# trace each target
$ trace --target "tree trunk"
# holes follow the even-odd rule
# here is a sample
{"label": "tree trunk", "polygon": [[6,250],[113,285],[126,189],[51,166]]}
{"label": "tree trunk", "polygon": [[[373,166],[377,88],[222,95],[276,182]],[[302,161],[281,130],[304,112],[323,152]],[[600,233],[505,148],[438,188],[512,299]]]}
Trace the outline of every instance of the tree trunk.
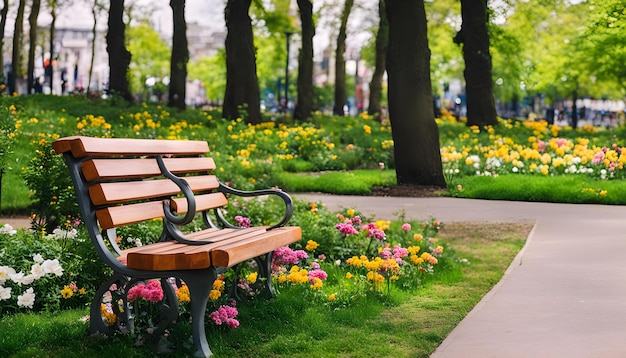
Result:
{"label": "tree trunk", "polygon": [[186,24],[184,11],[185,9],[185,0],[171,0],[170,3],[173,13],[173,38],[170,69],[170,78],[168,98],[168,106],[178,108],[183,110],[187,107],[185,102],[186,96],[187,66],[189,56],[186,32]]}
{"label": "tree trunk", "polygon": [[438,128],[435,121],[430,73],[430,51],[428,45],[426,17],[423,0],[385,0],[389,26],[389,40],[387,57],[389,116],[391,120],[397,183],[402,184],[427,185],[445,187],[441,160]]}
{"label": "tree trunk", "polygon": [[97,32],[97,25],[98,11],[99,7],[98,0],[94,0],[93,3],[92,13],[93,19],[92,36],[91,51],[91,55],[89,69],[89,76],[88,81],[87,92],[89,92],[91,88],[92,84],[93,70],[94,65],[96,48]]}
{"label": "tree trunk", "polygon": [[314,104],[313,81],[313,38],[315,34],[315,28],[313,20],[313,5],[311,0],[297,0],[298,7],[300,12],[300,17],[302,29],[302,47],[299,56],[299,61],[297,85],[297,103],[294,112],[294,118],[303,121],[310,119]]}
{"label": "tree trunk", "polygon": [[[4,49],[5,36],[4,35],[6,26],[9,3],[9,0],[3,0],[3,7],[0,11],[0,49]],[[0,51],[0,84],[6,84],[6,79],[4,71],[4,51]],[[0,92],[4,92],[3,88]]]}
{"label": "tree trunk", "polygon": [[388,44],[389,28],[385,5],[385,0],[379,0],[379,27],[376,38],[376,48],[375,67],[370,84],[370,88],[368,114],[375,116],[380,120],[382,111],[381,101],[382,97],[382,82],[386,65],[385,60]]}
{"label": "tree trunk", "polygon": [[11,94],[17,91],[17,80],[23,78],[22,59],[22,47],[23,27],[25,3],[25,0],[20,0],[15,21],[13,37],[13,48],[11,70],[8,81],[9,93]]}
{"label": "tree trunk", "polygon": [[35,52],[37,45],[37,21],[40,8],[41,2],[40,0],[33,0],[29,17],[29,49],[28,53],[27,74],[27,82],[28,94],[34,93],[36,88],[35,81],[40,81],[34,77],[35,57]]}
{"label": "tree trunk", "polygon": [[50,73],[49,80],[50,94],[54,93],[53,89],[54,77],[54,65],[56,64],[54,51],[55,35],[56,23],[57,15],[56,17],[57,0],[53,0],[49,2],[50,8],[51,6],[50,12],[52,20],[50,26],[50,34],[49,45],[50,55],[49,59],[50,63]]}
{"label": "tree trunk", "polygon": [[462,22],[461,30],[456,35],[454,39],[455,43],[462,44],[465,65],[464,74],[466,85],[467,111],[467,126],[476,125],[480,127],[497,124],[497,115],[493,93],[492,64],[489,46],[487,0],[461,0]]}
{"label": "tree trunk", "polygon": [[[251,0],[227,0],[225,15],[227,34],[225,42],[226,62],[226,87],[222,114],[224,118],[234,119],[247,114],[246,123],[257,124],[261,122],[260,107],[260,94],[256,69],[256,62],[251,19],[248,12],[251,4]],[[244,107],[242,113],[240,113],[240,106]]]}
{"label": "tree trunk", "polygon": [[123,21],[124,4],[124,0],[111,0],[110,5],[108,23],[108,30],[106,38],[107,42],[107,50],[109,54],[109,64],[110,72],[109,89],[112,95],[117,95],[130,102],[133,98],[130,92],[128,77],[128,71],[131,58],[131,54],[127,49],[125,43],[125,25]]}
{"label": "tree trunk", "polygon": [[335,62],[335,100],[333,113],[336,115],[344,115],[344,111],[343,107],[347,103],[346,84],[345,54],[346,48],[345,42],[346,38],[347,24],[348,20],[354,0],[345,0],[344,7],[341,16],[341,23],[337,40]]}

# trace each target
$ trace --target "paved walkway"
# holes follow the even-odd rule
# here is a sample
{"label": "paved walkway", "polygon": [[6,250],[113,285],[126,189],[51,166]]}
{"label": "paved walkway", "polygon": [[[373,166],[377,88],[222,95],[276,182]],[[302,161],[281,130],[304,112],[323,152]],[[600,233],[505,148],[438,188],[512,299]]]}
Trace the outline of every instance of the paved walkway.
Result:
{"label": "paved walkway", "polygon": [[296,194],[295,198],[322,202],[330,209],[353,208],[381,219],[395,219],[394,211],[404,210],[407,218],[421,220],[433,217],[444,222],[463,221],[507,222],[518,221],[533,221],[535,225],[525,246],[508,269],[502,279],[449,335],[430,358],[509,358],[513,357],[558,358],[596,357],[601,358],[626,358],[626,206],[578,205],[477,200],[448,198],[392,198]]}

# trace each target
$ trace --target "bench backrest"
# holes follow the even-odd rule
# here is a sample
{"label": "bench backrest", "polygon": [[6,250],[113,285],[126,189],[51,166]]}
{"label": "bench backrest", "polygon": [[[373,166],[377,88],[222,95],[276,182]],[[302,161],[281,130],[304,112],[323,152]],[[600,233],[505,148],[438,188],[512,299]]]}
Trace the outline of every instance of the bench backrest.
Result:
{"label": "bench backrest", "polygon": [[[196,204],[195,211],[199,212],[221,207],[228,203],[224,193],[214,191],[219,187],[219,180],[209,173],[216,168],[213,159],[205,156],[209,151],[208,143],[201,141],[181,141],[140,139],[100,138],[74,136],[59,139],[52,143],[55,153],[64,155],[74,184],[81,213],[92,238],[98,237],[98,245],[104,245],[99,231],[153,219],[164,217],[163,201],[177,196],[182,190],[172,181],[164,177],[155,157],[161,156],[165,165],[170,172],[185,179],[195,194]],[[183,198],[175,198],[168,204],[178,214],[187,213],[187,201]]]}

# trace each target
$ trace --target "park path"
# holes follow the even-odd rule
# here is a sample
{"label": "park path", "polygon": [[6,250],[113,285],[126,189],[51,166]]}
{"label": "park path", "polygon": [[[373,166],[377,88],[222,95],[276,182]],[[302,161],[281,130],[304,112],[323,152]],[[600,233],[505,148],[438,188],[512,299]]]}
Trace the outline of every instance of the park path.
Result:
{"label": "park path", "polygon": [[501,280],[449,335],[430,358],[523,358],[527,357],[546,358],[626,358],[626,206],[583,205],[496,201],[449,198],[407,198],[342,196],[307,194],[296,194],[295,198],[323,203],[331,210],[353,208],[380,219],[395,219],[394,213],[404,209],[407,219],[423,220],[432,217],[444,222],[463,221],[508,222],[533,221],[535,225],[524,247],[510,266]]}

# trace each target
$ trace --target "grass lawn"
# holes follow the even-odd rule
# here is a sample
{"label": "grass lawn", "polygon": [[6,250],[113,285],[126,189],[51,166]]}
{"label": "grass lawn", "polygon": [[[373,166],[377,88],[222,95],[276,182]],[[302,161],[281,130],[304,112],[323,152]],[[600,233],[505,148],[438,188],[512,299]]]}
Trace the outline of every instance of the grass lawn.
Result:
{"label": "grass lawn", "polygon": [[[416,292],[393,295],[395,301],[388,301],[381,305],[378,299],[339,309],[304,305],[299,290],[284,292],[272,301],[256,300],[240,307],[241,325],[238,329],[229,331],[209,328],[209,345],[217,357],[325,357],[335,356],[356,357],[428,357],[459,322],[500,279],[510,263],[522,247],[532,227],[528,224],[447,223],[438,236],[461,262],[424,281]],[[88,312],[84,309],[68,311],[53,315],[43,314],[21,314],[0,319],[3,334],[0,337],[0,356],[7,357],[143,357],[152,356],[145,347],[135,347],[134,342],[125,336],[106,339],[90,338],[85,335],[86,324],[78,320]],[[184,356],[189,352],[180,347],[174,351],[176,356]]]}

